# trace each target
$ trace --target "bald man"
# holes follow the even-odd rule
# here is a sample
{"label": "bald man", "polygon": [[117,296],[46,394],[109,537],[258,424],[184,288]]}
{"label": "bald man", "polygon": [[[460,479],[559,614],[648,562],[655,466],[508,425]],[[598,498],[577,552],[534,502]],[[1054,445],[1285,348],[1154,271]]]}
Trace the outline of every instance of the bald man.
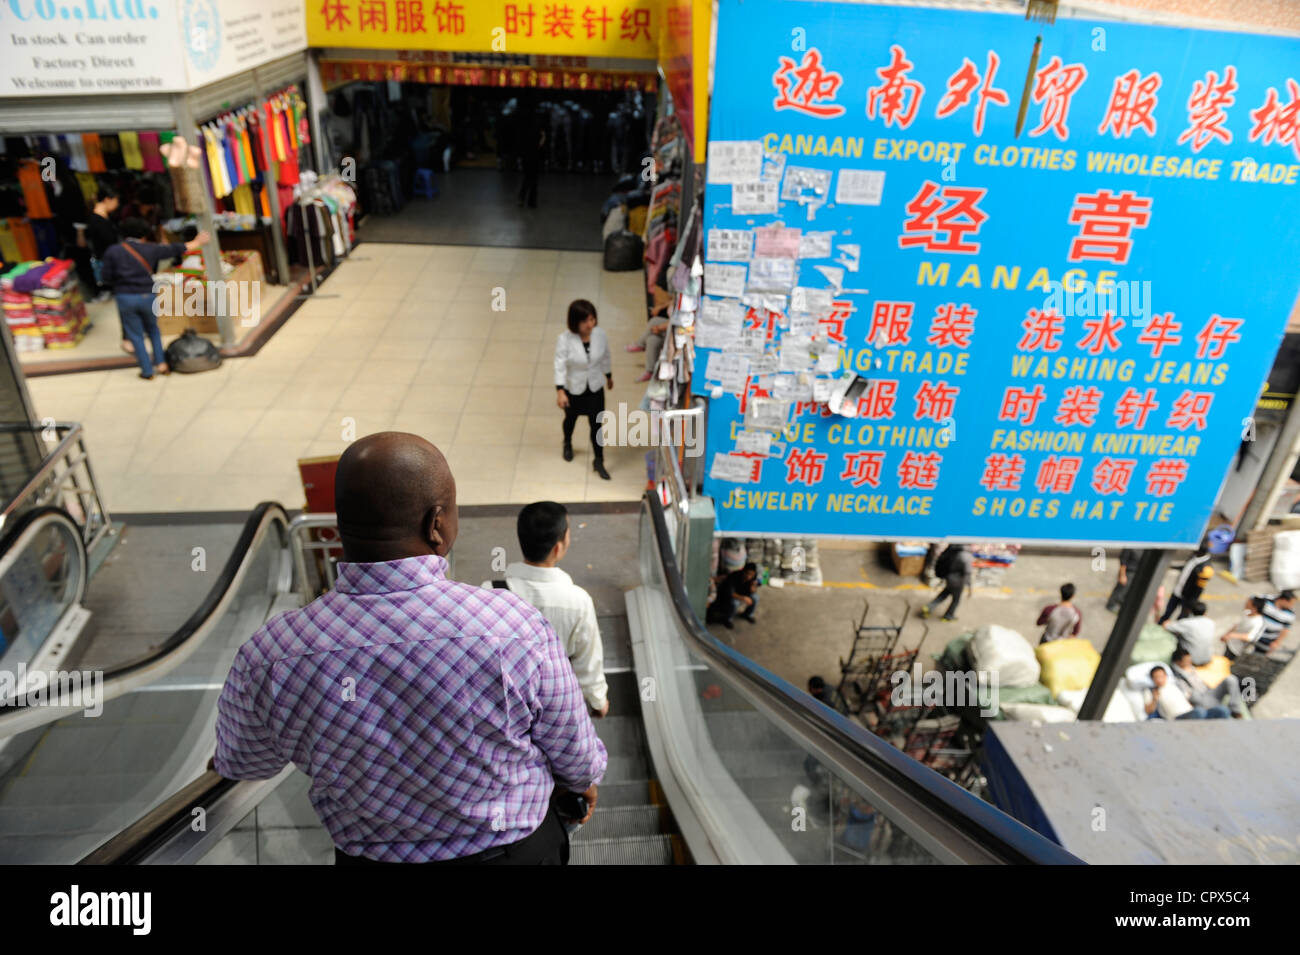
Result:
{"label": "bald man", "polygon": [[240,648],[219,698],[215,770],[230,779],[270,779],[291,762],[311,778],[310,800],[335,843],[335,864],[564,864],[569,856],[566,828],[552,807],[553,792],[582,794],[589,819],[607,760],[562,643],[541,614],[509,591],[484,589],[447,580],[447,557],[458,532],[455,481],[439,449],[415,435],[387,431],[358,440],[341,456],[336,475],[335,501],[344,556],[334,590],[267,623]]}

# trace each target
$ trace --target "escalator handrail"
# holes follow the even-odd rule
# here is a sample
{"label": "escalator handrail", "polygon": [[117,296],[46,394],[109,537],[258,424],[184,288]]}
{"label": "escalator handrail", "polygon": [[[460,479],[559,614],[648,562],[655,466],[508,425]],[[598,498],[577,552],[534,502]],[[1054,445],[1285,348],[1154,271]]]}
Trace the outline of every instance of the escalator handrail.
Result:
{"label": "escalator handrail", "polygon": [[74,603],[80,603],[83,598],[89,569],[89,558],[81,532],[81,527],[68,511],[58,506],[48,505],[25,512],[16,523],[7,528],[0,541],[0,578],[5,571],[4,564],[18,554],[16,549],[23,537],[33,530],[33,524],[42,523],[51,518],[69,525],[73,532],[73,537],[77,542],[77,554],[80,559],[80,571],[77,592],[74,597]]}
{"label": "escalator handrail", "polygon": [[216,801],[241,784],[222,777],[214,771],[208,770],[111,838],[79,861],[77,865],[139,865],[152,853],[182,832],[190,831],[196,808],[208,810]]}
{"label": "escalator handrail", "polygon": [[[103,681],[102,698],[105,702],[129,691],[138,683],[147,682],[146,672],[173,657],[217,622],[241,583],[249,561],[270,528],[276,528],[281,546],[285,545],[289,516],[281,504],[269,501],[258,504],[249,515],[229,557],[203,600],[182,626],[154,650],[142,657],[102,669]],[[0,738],[68,716],[68,708],[33,705],[22,699],[0,710]]]}
{"label": "escalator handrail", "polygon": [[674,557],[662,503],[654,491],[647,491],[643,499],[651,520],[668,595],[690,649],[732,682],[795,737],[806,749],[845,778],[852,779],[869,792],[887,793],[894,804],[907,806],[909,816],[926,820],[924,826],[954,858],[975,863],[1042,864],[1083,864],[1074,855],[813,698],[714,637],[695,614]]}

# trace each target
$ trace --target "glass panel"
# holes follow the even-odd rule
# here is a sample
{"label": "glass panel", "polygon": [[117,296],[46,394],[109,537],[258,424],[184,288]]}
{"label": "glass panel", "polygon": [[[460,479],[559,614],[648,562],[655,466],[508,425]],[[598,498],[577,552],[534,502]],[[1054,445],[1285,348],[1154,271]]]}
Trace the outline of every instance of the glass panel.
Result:
{"label": "glass panel", "polygon": [[62,523],[50,523],[38,532],[15,558],[0,582],[0,670],[14,674],[19,665],[30,662],[74,600],[85,569],[78,557],[78,540],[73,527]]}
{"label": "glass panel", "polygon": [[[283,555],[276,532],[269,528],[256,550],[228,610],[182,664],[157,682],[103,704],[100,713],[91,710],[0,741],[0,863],[74,863],[201,774],[214,746],[215,702],[237,649],[265,619],[272,603],[274,574]],[[102,673],[87,673],[81,678],[102,680]]]}
{"label": "glass panel", "polygon": [[[773,720],[755,708],[731,683],[729,677],[691,652],[676,617],[670,634],[675,696],[682,704],[690,738],[673,740],[676,746],[693,748],[702,765],[711,765],[713,753],[721,763],[726,780],[711,780],[714,790],[734,792],[733,783],[747,806],[718,806],[717,816],[751,828],[749,845],[760,846],[775,838],[798,864],[854,864],[935,863],[935,857],[911,839],[890,814],[873,806],[870,796],[837,774]],[[668,593],[649,515],[643,511],[640,543],[643,586],[668,600]]]}

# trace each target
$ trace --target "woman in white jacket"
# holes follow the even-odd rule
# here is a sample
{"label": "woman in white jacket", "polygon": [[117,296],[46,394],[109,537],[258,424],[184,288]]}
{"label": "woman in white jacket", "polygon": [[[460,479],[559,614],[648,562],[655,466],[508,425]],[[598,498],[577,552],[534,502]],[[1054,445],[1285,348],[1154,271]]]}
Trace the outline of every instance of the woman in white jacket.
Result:
{"label": "woman in white jacket", "polygon": [[597,314],[594,305],[586,300],[578,299],[570,304],[567,317],[568,331],[561,333],[557,340],[554,361],[555,384],[557,391],[557,405],[564,410],[563,433],[563,455],[566,462],[573,459],[572,436],[577,417],[586,416],[589,421],[594,460],[593,468],[602,479],[611,479],[603,464],[603,447],[599,440],[599,414],[605,409],[604,388],[613,388],[611,356],[605,332],[597,327]]}

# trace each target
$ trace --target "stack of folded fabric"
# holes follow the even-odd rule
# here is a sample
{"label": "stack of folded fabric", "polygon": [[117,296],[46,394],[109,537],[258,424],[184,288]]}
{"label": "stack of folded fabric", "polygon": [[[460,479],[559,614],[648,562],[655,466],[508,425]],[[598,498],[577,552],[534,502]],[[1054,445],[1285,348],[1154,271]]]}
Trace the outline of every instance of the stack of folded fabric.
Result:
{"label": "stack of folded fabric", "polygon": [[52,260],[41,280],[41,287],[31,293],[36,322],[40,328],[46,348],[69,348],[79,343],[85,335],[87,325],[85,307],[72,260]]}
{"label": "stack of folded fabric", "polygon": [[19,291],[14,285],[24,274],[45,263],[32,261],[20,263],[0,277],[0,297],[3,301],[3,307],[6,324],[14,339],[16,352],[40,351],[45,346],[41,330],[36,321],[31,291]]}

